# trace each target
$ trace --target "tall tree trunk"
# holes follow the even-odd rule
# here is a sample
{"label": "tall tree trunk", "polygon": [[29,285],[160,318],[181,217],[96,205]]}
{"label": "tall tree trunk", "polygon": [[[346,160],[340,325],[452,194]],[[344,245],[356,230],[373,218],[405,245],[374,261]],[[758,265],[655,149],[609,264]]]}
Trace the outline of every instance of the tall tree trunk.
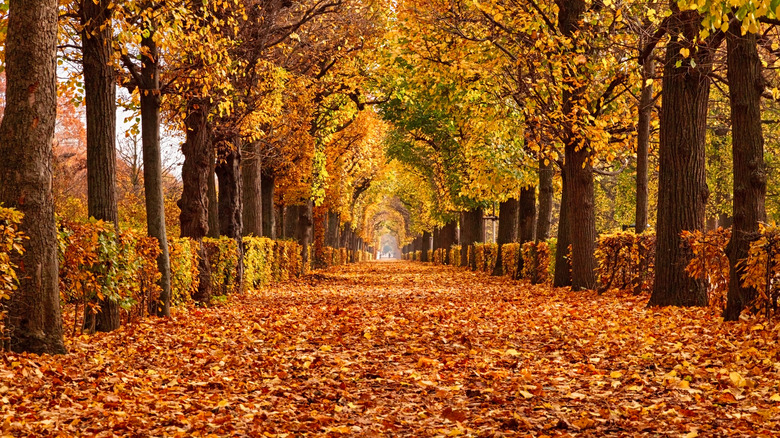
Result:
{"label": "tall tree trunk", "polygon": [[[101,0],[97,2],[84,0],[81,6],[82,42],[83,52],[82,56],[86,112],[87,144],[87,173],[88,213],[90,217],[110,222],[118,229],[118,215],[116,191],[116,150],[115,146],[116,126],[116,83],[113,62],[113,51],[111,17],[112,11],[108,7],[110,0]],[[85,318],[85,326],[91,331],[95,330],[107,333],[120,327],[119,306],[116,300],[106,298],[98,301],[99,309],[96,314],[88,313]]]}
{"label": "tall tree trunk", "polygon": [[218,177],[220,235],[236,240],[237,245],[238,261],[236,269],[236,291],[240,293],[243,283],[243,272],[242,217],[241,154],[241,146],[237,140],[231,145],[224,145],[224,148],[220,148],[216,168],[216,173]]}
{"label": "tall tree trunk", "polygon": [[266,166],[262,166],[261,173],[262,213],[262,236],[272,239],[276,239],[277,235],[276,230],[276,211],[274,203],[275,189],[275,176],[271,169]]}
{"label": "tall tree trunk", "polygon": [[445,251],[443,260],[444,264],[451,264],[452,262],[450,259],[450,248],[457,243],[458,235],[458,231],[457,226],[458,224],[456,220],[452,220],[445,225],[441,230],[442,242],[442,247]]}
{"label": "tall tree trunk", "polygon": [[562,172],[562,190],[559,215],[558,230],[555,259],[555,268],[553,284],[556,287],[563,287],[571,285],[571,261],[569,257],[569,247],[571,242],[570,225],[569,209],[565,207],[569,202],[570,196],[569,180],[565,172]]}
{"label": "tall tree trunk", "polygon": [[733,145],[732,149],[733,171],[733,216],[732,235],[728,250],[730,262],[730,279],[727,306],[723,314],[724,319],[734,321],[739,319],[740,314],[757,295],[753,288],[742,287],[740,283],[745,268],[737,268],[737,263],[747,257],[751,241],[756,238],[760,222],[766,222],[765,198],[766,194],[766,172],[764,160],[764,143],[762,130],[760,101],[764,86],[762,75],[762,65],[757,49],[756,35],[751,33],[741,36],[740,25],[733,24],[727,37],[729,93],[730,97]]}
{"label": "tall tree trunk", "polygon": [[243,230],[243,235],[259,237],[263,235],[263,223],[262,188],[260,148],[260,143],[255,141],[246,144],[242,158],[241,165],[242,190],[243,206],[242,210]]}
{"label": "tall tree trunk", "polygon": [[[572,120],[565,126],[564,151],[564,171],[567,175],[570,192],[569,202],[561,207],[569,209],[569,230],[572,248],[571,262],[572,290],[594,289],[596,282],[595,270],[596,266],[595,254],[596,240],[593,173],[590,161],[591,152],[587,139],[574,132],[573,126],[575,118],[580,117],[579,106],[586,89],[582,84],[582,76],[588,75],[585,66],[570,66],[564,69],[563,83],[567,85],[563,91],[562,113]],[[587,7],[584,0],[556,0],[559,7],[558,25],[563,35],[573,38],[579,29],[582,15]]]}
{"label": "tall tree trunk", "polygon": [[199,242],[199,285],[197,293],[192,298],[197,301],[204,303],[209,303],[212,296],[211,283],[211,272],[206,251],[202,241],[209,229],[208,220],[207,178],[212,177],[210,160],[211,154],[211,146],[209,129],[207,119],[209,109],[205,100],[193,99],[188,105],[188,113],[185,119],[186,133],[186,139],[182,146],[182,152],[185,158],[182,167],[182,194],[178,204],[180,210],[181,236],[191,238]]}
{"label": "tall tree trunk", "polygon": [[662,89],[662,106],[660,114],[659,187],[657,218],[657,245],[654,289],[648,305],[706,306],[709,300],[703,283],[688,276],[685,269],[692,255],[690,250],[681,247],[680,233],[685,230],[700,230],[704,227],[706,201],[708,194],[705,175],[705,150],[707,107],[709,98],[711,60],[706,48],[700,46],[693,58],[698,66],[691,67],[688,59],[683,59],[679,52],[698,36],[701,18],[696,11],[679,11],[675,2],[671,0],[670,5],[673,12],[670,32],[671,38],[666,47]]}
{"label": "tall tree trunk", "polygon": [[[479,243],[484,241],[484,232],[483,209],[480,207],[461,213],[461,227],[460,232],[461,254],[461,267],[469,266],[472,270],[476,269],[476,263],[473,254],[470,261],[468,258],[468,249],[475,243]],[[474,250],[472,248],[472,254]]]}
{"label": "tall tree trunk", "polygon": [[20,229],[29,237],[23,241],[24,255],[12,259],[18,266],[19,287],[7,302],[7,328],[11,351],[41,354],[66,354],[63,337],[58,277],[57,237],[51,188],[51,150],[55,127],[57,98],[56,77],[57,1],[52,0],[10,1],[8,13],[7,36],[5,45],[6,105],[0,129],[0,202],[3,206],[16,209],[24,214]]}
{"label": "tall tree trunk", "polygon": [[208,176],[206,181],[207,185],[208,211],[208,229],[207,236],[211,238],[218,238],[220,233],[219,218],[219,210],[216,173],[216,153],[212,143],[209,146],[209,167]]}
{"label": "tall tree trunk", "polygon": [[284,232],[284,239],[298,239],[298,223],[300,219],[300,213],[301,205],[288,205],[284,207],[284,224],[283,228]]}
{"label": "tall tree trunk", "polygon": [[518,221],[518,215],[519,203],[517,199],[511,198],[499,204],[499,219],[497,241],[497,253],[496,264],[491,275],[497,276],[504,275],[502,249],[503,245],[515,242],[517,241]]}
{"label": "tall tree trunk", "polygon": [[539,204],[536,228],[536,241],[544,241],[549,238],[551,223],[554,191],[553,184],[554,170],[552,161],[548,160],[546,165],[544,159],[540,159],[538,175],[539,179]]}
{"label": "tall tree trunk", "polygon": [[[518,217],[517,240],[521,245],[527,242],[534,240],[535,234],[535,209],[536,205],[535,194],[535,186],[522,188],[518,205]],[[521,253],[518,259],[517,271],[519,276],[524,266],[524,261]]]}
{"label": "tall tree trunk", "polygon": [[328,225],[328,209],[324,206],[315,206],[313,209],[313,249],[312,253],[314,258],[313,262],[313,266],[317,268],[325,267],[325,258],[326,232]]}
{"label": "tall tree trunk", "polygon": [[160,300],[156,308],[156,315],[170,317],[171,295],[171,277],[169,253],[165,220],[165,200],[163,191],[161,150],[160,141],[160,113],[161,99],[159,81],[158,50],[154,38],[154,31],[150,26],[148,36],[142,38],[142,45],[145,49],[142,59],[140,91],[143,161],[145,204],[146,209],[148,235],[157,239],[159,243],[161,251],[157,261],[158,269],[161,275],[159,283],[161,290]]}
{"label": "tall tree trunk", "polygon": [[655,75],[655,63],[650,56],[642,65],[642,89],[639,101],[637,131],[637,156],[636,179],[636,196],[635,229],[636,233],[641,233],[646,230],[648,222],[648,164],[651,122],[654,105],[652,80]]}
{"label": "tall tree trunk", "polygon": [[328,220],[327,245],[334,248],[338,248],[339,246],[340,214],[336,212],[330,211],[328,213]]}
{"label": "tall tree trunk", "polygon": [[428,252],[431,248],[432,238],[431,232],[427,231],[424,231],[422,237],[421,262],[432,262],[428,256]]}
{"label": "tall tree trunk", "polygon": [[303,266],[309,261],[308,248],[312,244],[313,230],[313,202],[309,200],[306,200],[303,206],[299,206],[298,213],[299,217],[297,223],[296,238],[301,246]]}

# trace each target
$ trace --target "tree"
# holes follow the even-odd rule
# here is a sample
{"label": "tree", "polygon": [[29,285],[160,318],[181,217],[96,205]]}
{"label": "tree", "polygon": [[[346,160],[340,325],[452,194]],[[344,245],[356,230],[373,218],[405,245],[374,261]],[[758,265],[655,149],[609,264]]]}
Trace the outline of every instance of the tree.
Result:
{"label": "tree", "polygon": [[659,172],[659,193],[657,217],[657,241],[654,288],[648,305],[705,306],[709,301],[703,282],[689,277],[685,270],[692,253],[681,246],[680,233],[685,230],[700,230],[704,227],[705,205],[708,194],[705,176],[705,141],[707,108],[710,89],[709,73],[712,67],[712,48],[718,44],[711,38],[693,46],[691,42],[697,39],[701,17],[696,11],[681,11],[675,2],[671,1],[670,6],[672,12],[667,25],[671,40],[667,43],[663,71],[660,123]]}
{"label": "tree", "polygon": [[58,281],[57,241],[51,190],[51,150],[54,133],[57,101],[56,78],[57,4],[54,0],[10,1],[5,56],[7,84],[5,113],[0,128],[0,153],[4,159],[0,161],[0,201],[4,206],[19,209],[24,215],[20,228],[28,237],[24,242],[25,252],[17,262],[21,269],[18,290],[13,293],[8,303],[11,350],[22,352],[66,354],[63,338]]}
{"label": "tree", "polygon": [[761,97],[764,87],[761,60],[758,53],[756,33],[750,32],[742,34],[740,23],[733,23],[729,29],[727,37],[727,57],[730,107],[731,105],[733,180],[733,214],[732,237],[727,249],[730,262],[730,274],[727,304],[723,314],[724,319],[733,321],[738,319],[742,310],[748,306],[757,295],[755,289],[741,286],[744,269],[738,263],[747,257],[751,241],[755,239],[761,222],[766,222],[765,198],[766,194],[766,174],[764,156],[764,141],[762,127]]}
{"label": "tree", "polygon": [[[114,68],[113,32],[111,20],[114,5],[108,0],[83,0],[80,5],[81,33],[87,132],[87,159],[88,213],[90,217],[114,223],[118,228],[118,210],[116,192],[116,76]],[[112,297],[98,297],[99,307],[97,313],[84,319],[88,330],[107,332],[114,330],[120,326],[119,311],[119,303]]]}

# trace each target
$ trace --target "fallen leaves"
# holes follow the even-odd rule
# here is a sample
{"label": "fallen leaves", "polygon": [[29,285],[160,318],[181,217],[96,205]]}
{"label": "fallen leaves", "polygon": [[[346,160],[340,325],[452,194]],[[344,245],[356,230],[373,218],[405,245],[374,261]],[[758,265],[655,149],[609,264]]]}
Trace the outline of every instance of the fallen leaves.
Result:
{"label": "fallen leaves", "polygon": [[8,354],[0,357],[0,435],[249,436],[253,437],[310,436],[664,436],[770,436],[780,433],[780,357],[777,326],[756,327],[756,322],[724,323],[710,309],[645,309],[645,297],[613,293],[572,292],[496,278],[457,269],[404,263],[367,263],[325,271],[302,281],[230,298],[228,304],[208,309],[180,309],[171,320],[149,319],[114,333],[68,339],[70,355],[58,357]]}

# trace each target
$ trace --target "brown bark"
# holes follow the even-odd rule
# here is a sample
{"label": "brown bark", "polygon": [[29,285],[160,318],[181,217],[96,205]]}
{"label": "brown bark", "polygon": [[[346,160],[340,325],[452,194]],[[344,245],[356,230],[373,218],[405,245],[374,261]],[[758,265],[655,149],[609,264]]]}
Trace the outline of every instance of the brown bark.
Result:
{"label": "brown bark", "polygon": [[[666,48],[662,89],[662,106],[660,114],[659,186],[657,218],[657,245],[654,289],[648,305],[706,306],[709,300],[703,282],[691,278],[684,270],[692,255],[689,249],[681,247],[680,233],[684,230],[699,230],[703,228],[705,217],[705,205],[708,194],[705,176],[705,150],[707,105],[709,100],[711,59],[705,47],[699,47],[694,57],[697,67],[690,67],[689,60],[681,58],[680,49],[685,48],[698,36],[701,18],[695,11],[678,11],[675,1],[670,3],[673,13],[669,24],[671,36]],[[680,67],[675,66],[679,60]]]}
{"label": "brown bark", "polygon": [[237,140],[231,145],[225,145],[225,149],[220,149],[215,170],[218,178],[220,235],[236,240],[238,256],[238,263],[236,269],[236,289],[240,293],[243,283],[243,258],[242,231],[243,227],[242,216],[241,153],[241,148]]}
{"label": "brown bark", "polygon": [[653,82],[646,82],[655,76],[655,62],[650,58],[643,63],[642,70],[642,89],[639,102],[638,111],[637,134],[637,156],[636,179],[636,196],[635,229],[636,233],[642,233],[647,228],[648,220],[648,162],[652,115],[654,106],[653,91]]}
{"label": "brown bark", "polygon": [[284,207],[284,222],[283,227],[284,233],[283,238],[288,239],[293,239],[297,240],[298,236],[297,229],[298,231],[298,223],[300,219],[300,213],[301,205],[288,205]]}
{"label": "brown bark", "polygon": [[536,227],[536,241],[544,241],[549,238],[553,206],[553,201],[554,191],[553,184],[554,170],[552,161],[547,161],[547,164],[544,163],[545,159],[541,159],[539,163],[539,169],[538,173],[539,181],[539,203]]}
{"label": "brown bark", "polygon": [[158,269],[161,274],[161,278],[159,282],[161,289],[160,301],[156,306],[155,313],[159,316],[170,316],[171,294],[171,278],[169,253],[165,221],[165,203],[162,179],[162,165],[160,141],[160,111],[161,101],[159,81],[158,51],[154,38],[154,32],[149,28],[149,35],[142,38],[142,45],[146,50],[142,59],[140,91],[144,182],[145,204],[146,209],[148,235],[157,239],[160,246],[161,252],[157,260]]}
{"label": "brown bark", "polygon": [[211,144],[209,147],[209,169],[206,182],[207,184],[208,212],[207,211],[208,229],[207,236],[211,238],[219,238],[219,211],[217,185],[216,170],[216,154]]}
{"label": "brown bark", "polygon": [[430,231],[424,231],[421,240],[421,262],[429,262],[431,261],[428,256],[428,252],[431,248],[431,242],[432,236]]}
{"label": "brown bark", "polygon": [[243,204],[242,211],[243,231],[243,235],[248,236],[254,236],[258,237],[263,235],[263,225],[262,221],[263,217],[262,192],[261,163],[259,142],[251,142],[246,144],[241,163],[242,192]]}
{"label": "brown bark", "polygon": [[308,248],[312,244],[313,234],[313,202],[308,200],[301,206],[299,206],[298,213],[299,217],[297,221],[296,239],[301,246],[302,256],[302,260],[304,265],[309,261]]}
{"label": "brown bark", "polygon": [[[520,198],[518,206],[518,219],[517,240],[521,245],[527,242],[534,240],[535,234],[535,187],[526,187],[521,190]],[[518,263],[517,270],[519,276],[524,266],[524,261],[521,255],[518,259]]]}
{"label": "brown bark", "polygon": [[451,264],[450,255],[450,247],[456,244],[458,239],[458,231],[457,226],[458,224],[456,220],[452,220],[452,221],[446,224],[441,230],[442,247],[445,251],[444,256],[444,264]]}
{"label": "brown bark", "polygon": [[328,226],[328,212],[326,207],[322,206],[315,206],[313,209],[313,248],[312,253],[314,258],[313,265],[316,268],[321,268],[325,266],[326,231]]}
{"label": "brown bark", "polygon": [[461,227],[460,232],[461,254],[461,266],[469,266],[472,270],[476,269],[476,264],[473,256],[469,264],[468,253],[468,248],[475,243],[479,243],[484,241],[484,232],[483,209],[480,207],[461,213]]}
{"label": "brown bark", "polygon": [[192,238],[200,243],[199,254],[200,258],[199,269],[199,288],[193,299],[200,302],[207,303],[211,300],[211,274],[205,247],[201,244],[209,229],[208,216],[207,178],[214,176],[210,171],[211,144],[207,121],[208,109],[206,102],[194,99],[188,104],[188,113],[185,119],[186,133],[186,139],[181,148],[185,158],[182,167],[182,195],[178,202],[180,210],[181,236]]}
{"label": "brown bark", "polygon": [[276,228],[276,210],[274,202],[275,190],[275,176],[271,170],[264,165],[261,170],[261,183],[262,205],[262,235],[271,239],[276,239],[277,235]]}
{"label": "brown bark", "polygon": [[760,101],[764,86],[762,75],[762,65],[757,49],[756,35],[751,33],[741,36],[740,25],[734,24],[727,37],[727,57],[733,145],[732,149],[733,171],[733,214],[732,237],[727,249],[730,262],[730,280],[727,305],[723,314],[724,319],[734,321],[739,319],[740,314],[757,296],[756,290],[741,286],[740,281],[744,272],[744,268],[737,269],[737,263],[741,260],[747,258],[751,241],[756,238],[760,222],[766,222],[765,198],[766,194],[766,172],[764,160],[764,142],[761,121]]}
{"label": "brown bark", "polygon": [[555,259],[555,269],[553,283],[554,287],[563,287],[571,285],[571,261],[569,258],[569,247],[571,242],[569,209],[564,207],[569,204],[570,195],[568,179],[565,172],[562,172],[562,190],[559,215],[558,230]]}
{"label": "brown bark", "polygon": [[340,246],[339,232],[340,230],[340,214],[336,212],[328,211],[328,228],[326,240],[327,241],[327,245],[336,248]]}
{"label": "brown bark", "polygon": [[[567,208],[569,216],[569,229],[572,249],[571,264],[572,290],[595,289],[596,281],[595,270],[596,266],[595,253],[596,241],[593,172],[590,160],[591,152],[587,140],[574,131],[571,121],[564,128],[564,171],[567,175],[570,192],[569,204],[562,204],[562,209]],[[562,113],[572,120],[578,116],[578,107],[585,91],[581,76],[588,75],[584,67],[569,66],[564,72],[562,80],[567,86],[563,91]],[[573,36],[579,28],[582,15],[586,7],[584,0],[556,0],[559,7],[558,26],[564,36]]]}
{"label": "brown bark", "polygon": [[5,44],[6,103],[4,116],[0,125],[0,201],[5,207],[15,208],[25,214],[20,228],[28,237],[23,243],[26,252],[20,257],[14,257],[13,261],[18,265],[19,285],[7,302],[7,327],[11,351],[44,354],[65,354],[66,350],[64,345],[58,285],[58,264],[56,231],[53,200],[51,193],[51,150],[55,127],[57,94],[56,81],[57,3],[53,0],[29,0],[24,2],[10,2],[8,14],[6,46]]}
{"label": "brown bark", "polygon": [[[84,0],[81,5],[82,43],[82,58],[85,94],[87,142],[87,173],[88,213],[90,217],[110,222],[118,227],[118,213],[116,191],[116,76],[113,65],[113,30],[110,22],[112,11],[108,6],[111,0],[100,0],[96,3],[90,0]],[[116,300],[107,297],[98,301],[99,307],[96,314],[89,313],[85,319],[85,326],[104,333],[120,327],[119,306]]]}
{"label": "brown bark", "polygon": [[499,219],[497,241],[497,255],[496,264],[491,275],[499,276],[504,274],[502,248],[504,244],[512,243],[517,240],[518,222],[518,215],[519,203],[517,199],[511,198],[499,204]]}

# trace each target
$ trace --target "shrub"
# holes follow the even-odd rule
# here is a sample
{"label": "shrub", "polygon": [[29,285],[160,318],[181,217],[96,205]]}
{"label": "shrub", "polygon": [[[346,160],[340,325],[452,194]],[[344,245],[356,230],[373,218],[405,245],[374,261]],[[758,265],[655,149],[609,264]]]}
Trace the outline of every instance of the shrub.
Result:
{"label": "shrub", "polygon": [[777,312],[780,293],[780,229],[775,224],[769,225],[760,224],[758,238],[751,243],[747,259],[740,262],[743,269],[744,269],[741,280],[743,286],[754,288],[757,293],[755,307],[764,310],[768,319],[772,311]]}
{"label": "shrub", "polygon": [[704,232],[698,230],[694,231],[682,231],[681,236],[683,245],[691,251],[692,257],[685,270],[693,278],[706,282],[708,289],[710,304],[724,306],[728,289],[730,264],[725,249],[731,237],[731,230],[720,228]]}
{"label": "shrub", "polygon": [[209,262],[211,270],[211,282],[214,295],[226,295],[230,293],[236,292],[239,286],[236,282],[236,275],[238,263],[238,248],[236,240],[224,236],[219,238],[204,238],[203,242]]}
{"label": "shrub", "polygon": [[521,273],[522,277],[530,280],[532,284],[539,284],[548,282],[550,278],[549,274],[550,256],[549,245],[545,242],[535,242],[531,241],[523,244],[522,246],[523,268]]}
{"label": "shrub", "polygon": [[270,284],[273,279],[273,274],[272,269],[274,253],[274,241],[268,238],[262,237],[243,237],[244,253],[244,286],[247,290],[261,288]]}
{"label": "shrub", "polygon": [[520,272],[518,272],[519,264],[519,260],[521,253],[521,247],[519,243],[511,243],[502,245],[502,262],[504,274],[514,279],[520,278]]}
{"label": "shrub", "polygon": [[198,248],[198,243],[190,238],[172,238],[168,240],[169,246],[169,254],[171,270],[171,301],[172,305],[180,305],[192,301],[192,295],[196,293],[199,285],[199,272],[198,265],[199,261]]}
{"label": "shrub", "polygon": [[631,232],[623,232],[599,236],[596,249],[598,290],[602,292],[612,288],[624,290],[632,289],[636,294],[651,290],[654,278],[655,244],[656,240],[654,232],[646,232],[639,234]]}
{"label": "shrub", "polygon": [[461,262],[461,246],[459,245],[452,245],[450,249],[450,255],[449,262],[450,260],[450,265],[455,266],[460,266]]}
{"label": "shrub", "polygon": [[97,300],[106,299],[116,301],[127,316],[128,320],[136,316],[143,316],[152,304],[156,303],[159,298],[160,289],[157,283],[159,276],[156,259],[159,254],[159,247],[156,239],[143,236],[140,232],[130,229],[117,234],[115,227],[110,223],[93,219],[87,222],[62,222],[58,236],[60,251],[60,267],[59,271],[60,291],[63,301],[76,304],[74,319],[74,332],[79,324],[79,305],[82,309],[82,318],[88,311],[97,312]]}
{"label": "shrub", "polygon": [[4,323],[6,312],[2,301],[10,299],[11,294],[18,288],[17,265],[14,259],[24,253],[23,241],[27,237],[19,230],[19,226],[23,217],[22,213],[10,208],[0,207],[0,351],[2,351],[5,340],[5,327]]}

